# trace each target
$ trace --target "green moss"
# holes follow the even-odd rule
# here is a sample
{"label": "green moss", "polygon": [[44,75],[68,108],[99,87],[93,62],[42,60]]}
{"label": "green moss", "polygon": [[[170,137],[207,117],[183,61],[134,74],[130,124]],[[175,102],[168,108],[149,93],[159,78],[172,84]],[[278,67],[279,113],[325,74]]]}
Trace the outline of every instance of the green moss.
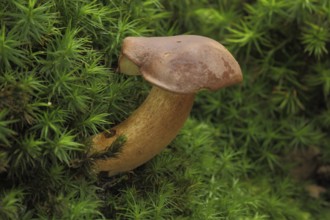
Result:
{"label": "green moss", "polygon": [[[293,152],[316,146],[321,152],[318,164],[330,161],[329,132],[329,37],[330,5],[327,0],[317,1],[256,0],[252,1],[230,0],[217,1],[201,0],[166,1],[160,0],[70,0],[47,1],[41,0],[2,0],[0,6],[0,219],[256,219],[327,219],[329,203],[328,193],[312,199],[304,189],[307,184],[320,184],[329,190],[329,179],[312,179],[297,181],[289,174],[294,161],[286,158]],[[245,77],[243,84],[212,93],[203,91],[198,95],[190,118],[174,142],[161,154],[146,164],[131,172],[110,178],[91,174],[89,167],[91,160],[85,157],[89,147],[88,138],[94,134],[106,131],[123,120],[141,103],[148,91],[148,85],[139,78],[122,76],[116,73],[117,61],[123,37],[134,35],[155,36],[181,34],[186,33],[204,35],[213,38],[224,44],[237,57]]]}

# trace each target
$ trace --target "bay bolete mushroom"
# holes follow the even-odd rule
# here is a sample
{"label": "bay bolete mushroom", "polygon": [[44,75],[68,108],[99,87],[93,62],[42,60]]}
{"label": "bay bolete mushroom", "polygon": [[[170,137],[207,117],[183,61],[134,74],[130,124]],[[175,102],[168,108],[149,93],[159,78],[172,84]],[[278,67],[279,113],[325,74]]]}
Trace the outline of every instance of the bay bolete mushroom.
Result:
{"label": "bay bolete mushroom", "polygon": [[138,109],[127,119],[112,129],[114,135],[110,137],[104,133],[94,136],[92,140],[92,152],[103,152],[120,136],[125,136],[126,140],[119,154],[114,157],[96,160],[93,166],[96,172],[104,171],[111,175],[131,170],[145,163],[161,151],[174,139],[186,120],[191,110],[196,92],[203,89],[215,90],[238,83],[242,81],[242,74],[239,65],[227,49],[216,41],[206,37],[191,35],[181,35],[168,37],[128,37],[124,39],[119,62],[119,72],[130,75],[142,75],[144,79],[153,85],[151,91],[146,99]]}

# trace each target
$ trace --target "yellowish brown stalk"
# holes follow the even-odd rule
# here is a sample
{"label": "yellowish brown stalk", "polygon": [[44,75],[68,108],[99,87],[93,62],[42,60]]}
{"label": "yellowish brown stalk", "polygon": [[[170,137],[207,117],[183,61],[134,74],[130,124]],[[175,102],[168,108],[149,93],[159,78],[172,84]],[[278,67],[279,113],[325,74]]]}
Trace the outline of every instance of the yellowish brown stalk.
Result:
{"label": "yellowish brown stalk", "polygon": [[105,133],[97,134],[93,139],[92,153],[105,151],[116,139],[122,135],[126,137],[126,141],[123,146],[119,154],[115,157],[95,161],[94,168],[96,172],[106,171],[111,176],[122,172],[129,171],[143,164],[160,152],[174,139],[186,120],[192,107],[195,94],[178,94],[164,90],[154,86],[144,102],[130,117],[120,124],[112,129],[114,135],[110,137]]}

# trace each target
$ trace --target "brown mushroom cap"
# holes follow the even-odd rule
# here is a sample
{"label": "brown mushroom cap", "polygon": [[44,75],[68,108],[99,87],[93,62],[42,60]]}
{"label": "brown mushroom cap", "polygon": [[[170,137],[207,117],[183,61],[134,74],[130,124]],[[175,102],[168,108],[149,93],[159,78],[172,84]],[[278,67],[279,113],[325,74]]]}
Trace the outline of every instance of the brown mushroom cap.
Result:
{"label": "brown mushroom cap", "polygon": [[216,41],[206,37],[191,35],[179,35],[168,37],[128,37],[124,39],[122,47],[122,54],[119,62],[127,62],[125,58],[134,63],[139,68],[136,72],[142,75],[147,81],[166,90],[178,93],[194,93],[202,89],[215,90],[238,83],[242,81],[242,74],[239,65],[235,59],[226,48]]}

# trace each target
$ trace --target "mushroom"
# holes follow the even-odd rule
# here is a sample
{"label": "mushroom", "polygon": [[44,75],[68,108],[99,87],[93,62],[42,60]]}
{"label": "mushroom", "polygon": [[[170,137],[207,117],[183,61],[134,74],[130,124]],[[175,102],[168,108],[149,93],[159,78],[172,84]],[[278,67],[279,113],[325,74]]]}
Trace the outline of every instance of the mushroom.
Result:
{"label": "mushroom", "polygon": [[91,153],[106,151],[118,137],[125,136],[126,140],[120,152],[114,157],[94,160],[94,168],[96,172],[107,172],[109,176],[132,170],[148,161],[165,148],[174,139],[186,120],[191,110],[196,92],[203,89],[215,90],[238,83],[242,81],[242,74],[238,63],[226,48],[216,41],[206,37],[191,35],[181,35],[168,37],[128,37],[124,39],[119,60],[119,72],[130,75],[142,75],[144,79],[150,82],[153,86],[147,98],[135,112],[123,122],[111,129],[113,136],[103,133],[93,136]]}

